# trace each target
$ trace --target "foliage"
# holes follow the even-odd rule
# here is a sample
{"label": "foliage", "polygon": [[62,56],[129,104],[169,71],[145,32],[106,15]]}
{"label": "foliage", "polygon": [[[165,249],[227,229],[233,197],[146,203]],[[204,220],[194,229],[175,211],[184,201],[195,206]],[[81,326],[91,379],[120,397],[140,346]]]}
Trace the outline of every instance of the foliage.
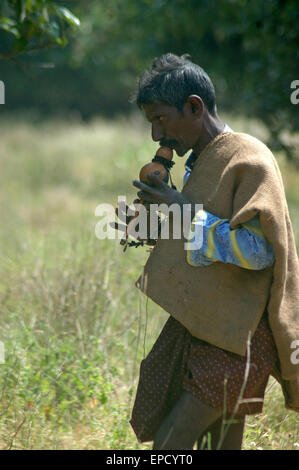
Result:
{"label": "foliage", "polygon": [[[151,63],[154,57],[170,51],[179,54],[187,53],[208,72],[216,86],[219,112],[223,109],[260,118],[270,130],[269,143],[273,149],[283,149],[291,160],[298,158],[298,145],[292,141],[292,136],[299,128],[298,106],[291,103],[291,83],[298,78],[299,9],[296,0],[199,0],[80,0],[72,3],[72,8],[81,20],[81,27],[71,40],[67,48],[29,55],[34,68],[21,77],[12,76],[6,67],[3,79],[15,84],[11,93],[11,106],[37,107],[42,113],[54,113],[68,109],[79,111],[85,120],[96,114],[112,115],[130,111],[129,97],[135,86],[137,76]],[[62,10],[53,2],[36,0],[34,4],[39,5],[46,2],[56,8],[54,18],[43,27],[50,29],[47,34],[52,41],[64,42],[63,35],[55,36],[57,29],[51,27],[52,22],[58,22],[55,15],[65,20]],[[29,95],[21,94],[21,82],[25,79],[30,87],[33,82],[39,85],[31,87]],[[38,69],[38,64],[41,60],[56,68],[50,70]],[[41,26],[37,21],[37,33]],[[27,0],[23,5],[33,4]],[[10,0],[11,4],[21,3]],[[20,35],[21,28],[15,32]],[[38,18],[44,18],[42,12]],[[16,21],[16,16],[9,19]]]}
{"label": "foliage", "polygon": [[67,44],[65,29],[66,25],[70,25],[74,29],[80,25],[79,19],[68,9],[59,5],[51,0],[5,0],[0,8],[0,28],[13,35],[15,39],[10,50],[0,55],[0,58],[6,59],[38,49],[43,49],[54,44],[64,46]]}
{"label": "foliage", "polygon": [[77,61],[81,62],[90,56],[94,62],[104,66],[111,61],[124,80],[129,76],[133,77],[152,61],[153,57],[169,51],[179,54],[190,53],[194,61],[205,67],[215,83],[220,105],[248,116],[257,116],[263,120],[270,130],[272,139],[271,145],[286,150],[288,158],[293,156],[288,149],[288,142],[282,134],[298,131],[299,125],[299,117],[298,108],[290,102],[291,82],[298,77],[297,72],[299,35],[298,31],[299,11],[296,0],[285,1],[281,0],[258,1],[242,0],[190,0],[186,2],[182,0],[167,1],[163,0],[113,0],[109,2],[90,1],[90,9],[83,21],[83,30],[88,27],[90,33],[77,40],[75,47]]}

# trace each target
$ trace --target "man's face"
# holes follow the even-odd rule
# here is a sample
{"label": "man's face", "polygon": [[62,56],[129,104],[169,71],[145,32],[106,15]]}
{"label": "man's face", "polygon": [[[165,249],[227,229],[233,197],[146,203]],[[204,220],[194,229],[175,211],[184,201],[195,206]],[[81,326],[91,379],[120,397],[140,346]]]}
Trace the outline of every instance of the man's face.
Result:
{"label": "man's face", "polygon": [[147,120],[152,124],[152,138],[155,142],[159,142],[161,146],[167,146],[175,150],[178,156],[182,156],[191,149],[197,143],[200,136],[200,126],[197,118],[192,112],[190,104],[186,103],[182,111],[179,111],[176,107],[160,103],[144,105],[143,106]]}

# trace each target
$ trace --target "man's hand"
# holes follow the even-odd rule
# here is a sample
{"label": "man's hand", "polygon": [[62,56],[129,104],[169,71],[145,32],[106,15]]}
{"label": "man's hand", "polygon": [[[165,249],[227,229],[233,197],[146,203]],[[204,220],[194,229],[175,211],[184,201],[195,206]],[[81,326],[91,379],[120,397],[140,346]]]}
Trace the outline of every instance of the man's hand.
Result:
{"label": "man's hand", "polygon": [[[117,230],[121,230],[126,234],[129,223],[134,219],[135,215],[128,215],[132,213],[132,209],[130,209],[128,205],[124,204],[118,206],[117,208],[116,206],[115,212],[120,221],[124,223],[125,224],[121,224],[114,222],[110,222],[110,226]],[[140,205],[140,200],[136,198],[133,202],[134,205],[136,210],[137,210],[139,203]]]}
{"label": "man's hand", "polygon": [[160,205],[164,203],[167,207],[173,204],[177,204],[183,209],[183,204],[191,204],[191,202],[186,198],[178,191],[172,188],[157,176],[157,172],[147,175],[147,179],[151,181],[151,186],[147,185],[147,184],[137,180],[133,180],[133,185],[141,190],[137,194],[139,198],[148,202]]}
{"label": "man's hand", "polygon": [[[133,210],[129,206],[125,204],[121,204],[115,210],[116,215],[121,221],[125,223],[125,225],[114,222],[110,222],[110,226],[115,229],[123,231],[124,235],[123,240],[128,234],[132,235],[130,232],[130,224],[136,218],[136,213],[132,214]],[[142,238],[138,235],[137,240],[145,243],[148,245],[154,245],[157,241],[148,237]],[[141,205],[141,201],[139,199],[135,199],[133,202],[136,211],[140,211],[140,209],[149,206],[145,203]],[[136,231],[140,230],[138,222],[136,226]]]}

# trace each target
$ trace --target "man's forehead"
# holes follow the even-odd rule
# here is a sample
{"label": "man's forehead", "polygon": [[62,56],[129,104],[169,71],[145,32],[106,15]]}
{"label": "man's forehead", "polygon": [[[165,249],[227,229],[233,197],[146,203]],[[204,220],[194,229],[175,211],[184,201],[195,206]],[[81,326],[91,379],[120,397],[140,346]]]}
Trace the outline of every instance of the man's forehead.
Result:
{"label": "man's forehead", "polygon": [[150,121],[156,116],[163,114],[173,113],[173,112],[177,111],[176,107],[162,103],[157,102],[157,103],[148,104],[144,104],[142,107],[145,113],[147,119]]}

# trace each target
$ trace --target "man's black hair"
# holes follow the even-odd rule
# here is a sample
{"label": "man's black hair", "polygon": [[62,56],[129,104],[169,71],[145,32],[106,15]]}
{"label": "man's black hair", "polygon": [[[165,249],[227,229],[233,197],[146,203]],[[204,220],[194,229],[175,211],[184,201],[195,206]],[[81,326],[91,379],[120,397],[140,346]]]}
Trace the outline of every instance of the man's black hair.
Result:
{"label": "man's black hair", "polygon": [[210,78],[202,68],[189,60],[190,56],[186,55],[178,56],[171,53],[168,53],[158,58],[156,58],[150,68],[145,71],[139,80],[138,89],[134,99],[140,108],[144,105],[160,102],[175,107],[181,111],[189,96],[193,94],[198,95],[203,101],[209,112],[213,115],[216,111],[216,101],[215,90]]}

